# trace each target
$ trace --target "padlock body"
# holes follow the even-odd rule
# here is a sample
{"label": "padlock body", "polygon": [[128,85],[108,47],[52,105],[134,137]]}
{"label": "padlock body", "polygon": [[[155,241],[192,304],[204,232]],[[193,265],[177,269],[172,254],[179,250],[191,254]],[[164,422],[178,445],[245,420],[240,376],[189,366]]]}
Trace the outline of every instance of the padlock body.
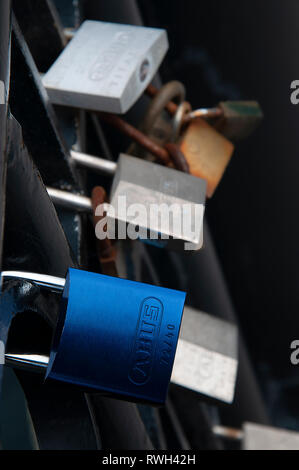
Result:
{"label": "padlock body", "polygon": [[206,399],[221,403],[232,403],[234,396],[236,382],[238,362],[238,336],[237,327],[233,324],[217,317],[194,309],[186,305],[185,308],[180,337],[173,369],[171,381],[176,384],[199,394],[202,399]]}
{"label": "padlock body", "polygon": [[168,48],[167,34],[165,30],[97,21],[86,20],[80,27],[73,38],[44,76],[43,83],[47,90],[51,101],[56,104],[106,112],[121,113],[126,113],[136,101],[153,78]]}
{"label": "padlock body", "polygon": [[[170,247],[179,250],[188,249],[189,244],[195,249],[200,249],[202,245],[202,239],[204,208],[206,195],[206,182],[183,172],[127,155],[121,154],[118,161],[118,166],[111,190],[110,201],[110,206],[107,212],[108,224],[108,230],[116,228],[120,234],[126,234],[128,226],[132,228],[138,227],[139,239],[148,240],[152,243],[161,239],[164,246]],[[131,230],[128,235],[132,236]]]}
{"label": "padlock body", "polygon": [[163,404],[166,399],[178,338],[186,293],[74,269],[69,269],[63,294],[61,315],[55,333],[46,377],[71,383],[84,387],[96,389],[106,394],[124,398],[131,401],[139,401],[154,404]]}
{"label": "padlock body", "polygon": [[231,158],[234,148],[233,144],[214,129],[214,128],[201,118],[196,118],[189,123],[180,140],[180,148],[184,154],[187,161],[192,175],[205,179],[207,182],[207,196],[211,197],[219,183],[228,164]]}
{"label": "padlock body", "polygon": [[219,108],[221,109],[223,114],[215,124],[215,128],[227,138],[236,141],[247,138],[256,128],[261,122],[263,118],[263,113],[257,101],[227,101],[225,102],[219,102]]}

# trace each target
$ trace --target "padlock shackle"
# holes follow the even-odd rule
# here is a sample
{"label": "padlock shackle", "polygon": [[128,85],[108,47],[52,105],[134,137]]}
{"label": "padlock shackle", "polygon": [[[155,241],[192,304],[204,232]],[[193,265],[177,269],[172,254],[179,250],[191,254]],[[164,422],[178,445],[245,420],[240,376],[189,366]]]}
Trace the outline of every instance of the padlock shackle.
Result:
{"label": "padlock shackle", "polygon": [[65,283],[65,279],[59,277],[41,274],[37,273],[17,271],[2,271],[1,276],[1,287],[4,279],[15,279],[26,280],[38,285],[42,287],[48,288],[56,292],[60,292],[63,291]]}
{"label": "padlock shackle", "polygon": [[[91,199],[85,196],[54,188],[47,187],[47,191],[53,203],[64,208],[81,212],[93,213]],[[105,175],[111,176],[115,175],[117,168],[117,163],[115,162],[91,155],[85,153],[72,150],[70,153],[72,159],[77,165],[88,168]]]}
{"label": "padlock shackle", "polygon": [[36,354],[23,354],[5,353],[5,365],[10,367],[24,370],[32,372],[45,373],[48,366],[49,361],[49,357],[47,356]]}
{"label": "padlock shackle", "polygon": [[92,214],[92,204],[91,199],[85,196],[80,195],[72,193],[67,191],[61,190],[55,188],[47,187],[47,191],[54,205],[60,206],[61,207],[79,212],[86,212]]}
{"label": "padlock shackle", "polygon": [[[184,115],[183,119],[184,123],[188,123],[190,120],[195,119],[199,117],[208,118],[215,118],[221,116],[223,112],[219,105],[217,107],[209,108],[200,108],[195,110],[191,110]],[[165,102],[165,107],[171,116],[173,116],[177,113],[179,105],[171,99],[166,103]],[[156,97],[163,87],[160,90],[151,84],[146,88],[145,93],[152,98]]]}
{"label": "padlock shackle", "polygon": [[91,155],[81,152],[71,150],[70,153],[72,160],[79,166],[91,169],[102,174],[110,176],[114,176],[116,172],[117,168],[117,164],[116,162],[105,159],[95,156]]}
{"label": "padlock shackle", "polygon": [[244,431],[240,429],[219,425],[215,425],[212,430],[214,435],[220,438],[226,439],[234,441],[242,441],[244,438]]}
{"label": "padlock shackle", "polygon": [[221,117],[223,113],[222,109],[218,106],[219,107],[207,108],[201,108],[191,111],[187,114],[186,120],[189,121],[200,117],[201,118],[211,118],[209,119]]}
{"label": "padlock shackle", "polygon": [[[59,292],[63,291],[65,284],[65,279],[59,277],[30,272],[14,271],[1,271],[1,289],[4,280],[9,279],[16,279],[29,281],[37,285],[51,290],[55,292]],[[49,357],[36,354],[13,354],[5,353],[5,365],[15,368],[19,368],[24,370],[38,372],[45,372],[48,366],[49,361]]]}

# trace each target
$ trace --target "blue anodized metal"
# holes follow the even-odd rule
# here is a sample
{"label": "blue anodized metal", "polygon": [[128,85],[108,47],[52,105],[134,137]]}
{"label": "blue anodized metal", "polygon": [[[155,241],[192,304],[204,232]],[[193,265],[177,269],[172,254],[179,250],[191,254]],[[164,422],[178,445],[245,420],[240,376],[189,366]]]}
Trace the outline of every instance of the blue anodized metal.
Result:
{"label": "blue anodized metal", "polygon": [[185,299],[185,293],[155,286],[69,268],[62,297],[62,307],[53,342],[46,377],[68,382],[89,388],[94,388],[106,394],[122,397],[128,400],[147,402],[154,404],[163,404],[166,397],[176,350]]}

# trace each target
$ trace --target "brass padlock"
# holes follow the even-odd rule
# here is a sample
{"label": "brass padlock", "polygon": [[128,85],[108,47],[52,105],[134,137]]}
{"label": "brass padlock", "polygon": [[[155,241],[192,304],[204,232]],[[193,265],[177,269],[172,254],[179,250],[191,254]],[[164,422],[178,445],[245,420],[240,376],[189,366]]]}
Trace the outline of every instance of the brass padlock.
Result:
{"label": "brass padlock", "polygon": [[234,145],[227,139],[217,131],[203,119],[196,118],[191,120],[183,132],[179,140],[180,149],[183,153],[189,166],[190,172],[193,175],[207,180],[207,196],[211,197],[218,185],[230,160],[234,150]]}
{"label": "brass padlock", "polygon": [[[254,101],[242,100],[244,101],[221,101],[216,107],[210,108],[201,108],[193,110],[187,109],[183,118],[183,122],[186,123],[199,117],[206,120],[221,133],[230,140],[237,141],[247,138],[256,128],[261,122],[263,118],[263,112],[258,102]],[[170,100],[165,107],[170,115],[172,116],[176,114],[178,110],[177,104]],[[160,91],[152,85],[148,85],[146,92],[153,99]]]}
{"label": "brass padlock", "polygon": [[218,106],[222,113],[221,117],[215,122],[215,128],[229,139],[235,141],[247,138],[256,128],[259,125],[263,118],[263,113],[259,104],[257,101],[227,101],[223,102],[220,102]]}

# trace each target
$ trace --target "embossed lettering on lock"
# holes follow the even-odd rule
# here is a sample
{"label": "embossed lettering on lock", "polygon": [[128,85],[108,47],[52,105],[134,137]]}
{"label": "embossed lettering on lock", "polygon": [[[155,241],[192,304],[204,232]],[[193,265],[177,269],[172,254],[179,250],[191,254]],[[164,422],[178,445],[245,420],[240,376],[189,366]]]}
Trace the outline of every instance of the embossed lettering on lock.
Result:
{"label": "embossed lettering on lock", "polygon": [[87,20],[81,25],[73,38],[42,79],[52,103],[100,111],[118,113],[125,113],[136,101],[153,78],[169,47],[166,30],[160,29]]}
{"label": "embossed lettering on lock", "polygon": [[155,357],[157,339],[159,334],[163,313],[163,306],[160,300],[153,297],[149,297],[142,302],[135,340],[133,348],[132,363],[129,375],[130,381],[137,385],[143,385],[150,380],[153,365]]}

